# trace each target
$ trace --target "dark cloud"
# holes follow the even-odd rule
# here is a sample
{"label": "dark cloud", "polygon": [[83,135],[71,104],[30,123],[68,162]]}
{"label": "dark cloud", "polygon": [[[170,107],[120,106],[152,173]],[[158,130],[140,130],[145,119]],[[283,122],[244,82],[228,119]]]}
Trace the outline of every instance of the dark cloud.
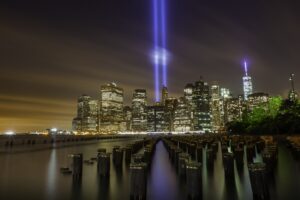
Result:
{"label": "dark cloud", "polygon": [[[76,97],[85,92],[97,99],[100,85],[112,81],[116,82],[125,89],[126,104],[130,103],[132,92],[135,88],[147,88],[150,102],[153,98],[153,79],[150,53],[152,48],[151,1],[132,0],[124,1],[119,0],[78,2],[74,1],[13,1],[2,1],[0,7],[0,131],[11,129],[22,131],[56,126],[70,129],[72,117],[76,114]],[[263,91],[275,95],[286,95],[289,87],[288,79],[289,73],[293,72],[300,75],[299,65],[300,39],[299,12],[300,6],[298,1],[228,1],[168,0],[168,44],[171,57],[169,68],[169,90],[173,96],[180,96],[185,83],[196,81],[201,75],[209,82],[217,80],[220,84],[231,89],[236,94],[242,93],[241,77],[243,73],[241,65],[242,58],[246,57],[250,63],[250,72],[254,82],[255,91]],[[300,88],[299,80],[295,87]]]}

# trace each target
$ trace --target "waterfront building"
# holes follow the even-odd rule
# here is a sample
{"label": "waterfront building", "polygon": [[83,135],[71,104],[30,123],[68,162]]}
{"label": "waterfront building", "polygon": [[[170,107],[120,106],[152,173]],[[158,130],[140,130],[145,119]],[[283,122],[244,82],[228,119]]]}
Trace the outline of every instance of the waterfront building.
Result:
{"label": "waterfront building", "polygon": [[177,104],[174,111],[174,121],[173,123],[174,131],[179,132],[188,132],[193,130],[193,123],[191,113],[189,109],[188,110],[188,105],[184,97],[182,97],[178,99],[176,104]]}
{"label": "waterfront building", "polygon": [[123,108],[124,97],[123,96],[123,89],[119,87],[116,83],[108,83],[110,84],[103,85],[101,86],[100,93],[100,115],[99,119],[100,129],[101,132],[110,133],[121,131],[126,129],[126,122],[124,121]]}
{"label": "waterfront building", "polygon": [[211,122],[210,101],[210,93],[209,86],[207,82],[204,82],[202,79],[196,82],[195,83],[193,89],[192,99],[193,129],[195,131],[211,132]]}
{"label": "waterfront building", "polygon": [[176,98],[172,98],[170,97],[166,99],[164,108],[165,110],[165,120],[166,130],[170,132],[174,130],[174,119],[175,109],[177,105],[177,100]]}
{"label": "waterfront building", "polygon": [[150,132],[163,132],[167,131],[167,129],[165,119],[165,111],[164,106],[163,106],[158,103],[156,105],[150,106],[147,107],[147,131]]}
{"label": "waterfront building", "polygon": [[135,131],[146,131],[147,129],[147,94],[145,89],[136,89],[133,94],[132,103],[132,130]]}
{"label": "waterfront building", "polygon": [[93,131],[97,131],[98,125],[98,101],[91,98],[91,97],[87,95],[83,95],[78,98],[77,109],[77,114],[76,118],[73,119],[72,125],[72,129],[76,131],[81,131],[86,132]]}

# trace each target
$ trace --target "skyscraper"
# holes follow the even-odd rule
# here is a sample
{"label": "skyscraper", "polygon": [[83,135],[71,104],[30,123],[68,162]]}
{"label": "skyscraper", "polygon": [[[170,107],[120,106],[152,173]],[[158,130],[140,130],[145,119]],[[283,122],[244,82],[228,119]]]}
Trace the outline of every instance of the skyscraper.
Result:
{"label": "skyscraper", "polygon": [[227,122],[229,122],[238,121],[242,119],[243,111],[243,103],[242,98],[231,98],[226,101],[227,118]]}
{"label": "skyscraper", "polygon": [[168,98],[168,91],[167,87],[163,86],[162,91],[162,105],[165,105],[165,102]]}
{"label": "skyscraper", "polygon": [[118,87],[116,83],[111,83],[101,86],[100,93],[100,126],[101,131],[110,132],[115,132],[120,131],[126,129],[126,123],[124,123],[123,106],[123,89],[119,87]]}
{"label": "skyscraper", "polygon": [[175,109],[177,106],[177,102],[178,102],[176,98],[169,98],[167,99],[166,99],[164,108],[165,110],[165,117],[166,131],[170,131],[170,132],[174,130],[174,121]]}
{"label": "skyscraper", "polygon": [[243,80],[243,84],[244,96],[244,100],[248,101],[246,100],[248,100],[248,96],[253,93],[253,90],[252,79],[248,74],[248,66],[246,60],[244,63],[245,76],[244,74]]}
{"label": "skyscraper", "polygon": [[146,131],[147,129],[147,97],[146,90],[144,89],[136,89],[133,94],[132,103],[132,130],[135,131]]}
{"label": "skyscraper", "polygon": [[192,124],[191,114],[188,108],[188,106],[184,97],[180,97],[178,100],[177,105],[175,109],[174,116],[174,121],[173,125],[174,127],[174,131],[179,132],[188,132],[192,130],[193,129]]}
{"label": "skyscraper", "polygon": [[210,132],[211,130],[211,123],[210,102],[210,93],[209,86],[207,82],[205,82],[201,79],[200,81],[195,82],[195,84],[193,90],[193,98],[192,96],[193,108],[193,130],[196,131]]}
{"label": "skyscraper", "polygon": [[97,131],[98,125],[97,121],[98,117],[98,102],[97,100],[93,100],[90,96],[86,95],[83,95],[78,98],[77,111],[77,117],[73,119],[72,126],[73,130],[80,131]]}
{"label": "skyscraper", "polygon": [[194,88],[193,84],[189,83],[185,86],[184,91],[184,98],[186,102],[189,106],[192,106],[193,100],[193,92]]}
{"label": "skyscraper", "polygon": [[165,113],[164,106],[163,106],[159,104],[155,104],[157,105],[149,106],[147,108],[147,131],[150,132],[163,132],[167,131],[167,129],[165,121]]}
{"label": "skyscraper", "polygon": [[211,114],[212,118],[211,119],[212,125],[212,129],[214,132],[218,132],[221,128],[222,125],[221,120],[221,103],[220,88],[218,84],[217,83],[213,83],[211,87]]}
{"label": "skyscraper", "polygon": [[228,113],[227,106],[228,102],[232,97],[232,95],[229,89],[227,88],[221,88],[220,91],[221,98],[220,101],[220,113],[221,125],[221,129],[224,130],[225,128],[225,126],[228,121]]}

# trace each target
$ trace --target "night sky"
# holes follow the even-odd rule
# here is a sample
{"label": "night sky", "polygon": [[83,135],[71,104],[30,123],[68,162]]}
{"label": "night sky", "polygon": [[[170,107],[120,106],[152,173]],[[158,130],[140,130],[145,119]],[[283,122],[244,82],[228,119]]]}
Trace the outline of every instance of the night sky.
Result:
{"label": "night sky", "polygon": [[[153,68],[150,55],[153,48],[151,0],[108,0],[86,1],[25,1],[2,0],[0,6],[0,132],[8,130],[25,131],[52,127],[71,128],[71,122],[76,113],[77,96],[87,94],[95,98],[99,97],[100,84],[114,81],[125,89],[125,103],[130,104],[133,89],[146,87],[150,101],[153,101]],[[169,90],[172,96],[181,96],[186,83],[197,81],[202,75],[207,82],[217,81],[221,86],[230,88],[235,95],[242,94],[242,61],[245,57],[249,61],[250,73],[253,79],[254,92],[266,92],[272,95],[286,95],[289,88],[288,76],[292,72],[296,74],[296,89],[300,89],[300,2],[296,0],[272,1],[253,0],[249,1],[211,0],[207,1],[193,0],[168,0],[167,13],[167,25],[168,49],[171,55],[168,72]]]}

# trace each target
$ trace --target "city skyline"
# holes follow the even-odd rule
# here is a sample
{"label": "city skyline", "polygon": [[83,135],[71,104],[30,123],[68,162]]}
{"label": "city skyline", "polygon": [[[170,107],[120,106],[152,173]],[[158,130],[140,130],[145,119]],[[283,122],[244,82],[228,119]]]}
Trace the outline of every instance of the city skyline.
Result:
{"label": "city skyline", "polygon": [[[3,45],[1,51],[3,58],[0,62],[1,68],[1,98],[0,132],[12,129],[16,131],[39,129],[55,126],[65,128],[70,127],[70,121],[75,114],[77,96],[86,93],[96,98],[99,86],[108,82],[115,81],[124,88],[126,105],[130,104],[133,90],[137,88],[146,88],[149,100],[154,98],[152,67],[150,56],[152,49],[152,13],[147,2],[134,1],[128,4],[120,3],[120,7],[114,7],[109,3],[90,5],[86,8],[81,9],[81,5],[74,4],[69,9],[67,4],[58,6],[51,3],[46,3],[46,8],[39,3],[33,5],[31,1],[17,5],[7,2],[3,2],[1,8],[2,18],[0,38]],[[246,57],[251,67],[251,74],[256,92],[266,92],[272,95],[279,95],[287,96],[290,86],[288,82],[289,73],[295,73],[295,90],[300,87],[296,77],[299,73],[297,52],[298,31],[297,20],[300,16],[296,11],[297,3],[274,3],[273,7],[269,8],[266,3],[251,2],[250,6],[237,3],[235,8],[225,4],[219,7],[209,3],[201,3],[197,2],[183,3],[179,1],[168,2],[168,49],[170,53],[168,88],[170,96],[180,97],[185,84],[191,81],[198,80],[201,75],[210,83],[216,81],[228,88],[235,94],[242,94],[241,78],[243,74],[242,59]],[[187,10],[199,11],[191,16]],[[271,23],[274,18],[279,19],[277,25]],[[114,8],[109,13],[105,8]],[[244,14],[238,11],[243,7]],[[255,12],[257,16],[248,15]],[[65,20],[61,21],[62,16]],[[292,28],[293,33],[289,32]]]}

